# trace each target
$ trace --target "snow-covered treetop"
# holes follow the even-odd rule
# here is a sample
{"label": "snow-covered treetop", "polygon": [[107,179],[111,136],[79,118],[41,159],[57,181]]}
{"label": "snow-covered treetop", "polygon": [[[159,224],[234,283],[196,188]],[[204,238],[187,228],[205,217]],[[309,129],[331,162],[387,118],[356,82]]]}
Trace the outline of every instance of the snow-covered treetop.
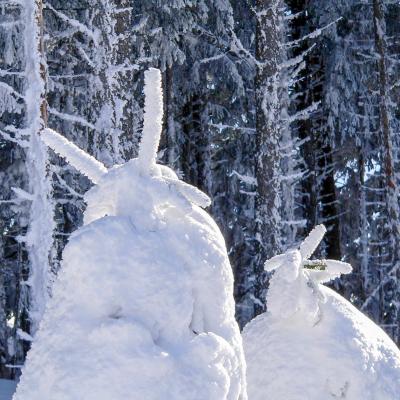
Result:
{"label": "snow-covered treetop", "polygon": [[285,253],[274,257],[267,261],[264,266],[266,271],[275,271],[271,281],[267,297],[267,305],[268,309],[271,313],[281,317],[288,317],[300,310],[304,311],[314,321],[319,312],[319,303],[325,299],[317,284],[327,282],[338,277],[343,274],[347,274],[352,271],[352,267],[347,263],[334,260],[310,260],[311,256],[321,241],[327,231],[324,225],[317,225],[310,233],[300,246],[298,250],[289,250]]}
{"label": "snow-covered treetop", "polygon": [[[144,89],[145,103],[143,133],[138,158],[131,160],[124,164],[108,169],[100,162],[82,150],[63,136],[52,129],[46,129],[41,132],[41,138],[46,144],[99,187],[86,197],[91,199],[90,204],[97,209],[91,213],[91,207],[88,206],[87,215],[91,214],[90,220],[101,215],[118,215],[121,210],[117,205],[122,203],[116,198],[129,198],[132,204],[147,192],[147,196],[151,195],[155,199],[155,203],[149,202],[149,205],[168,200],[164,190],[167,190],[170,195],[176,194],[201,207],[207,207],[211,202],[208,196],[196,188],[178,179],[177,175],[170,168],[156,163],[156,157],[162,129],[163,111],[163,105],[161,81],[161,72],[157,69],[152,68],[145,72],[145,85]],[[103,210],[98,212],[99,207]],[[95,191],[97,195],[93,197]],[[160,193],[164,193],[160,198]]]}

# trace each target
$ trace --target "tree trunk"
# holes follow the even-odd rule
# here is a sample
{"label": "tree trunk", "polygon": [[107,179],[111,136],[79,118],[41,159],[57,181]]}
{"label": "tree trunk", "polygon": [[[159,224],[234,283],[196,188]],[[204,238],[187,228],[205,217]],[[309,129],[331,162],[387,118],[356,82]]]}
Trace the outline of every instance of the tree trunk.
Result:
{"label": "tree trunk", "polygon": [[257,70],[255,83],[256,105],[257,156],[256,163],[257,192],[256,203],[256,224],[257,255],[255,265],[255,276],[257,281],[254,292],[255,298],[260,300],[255,302],[255,312],[257,313],[263,309],[260,305],[264,302],[265,278],[263,264],[267,259],[279,253],[281,249],[280,190],[280,151],[279,144],[282,132],[280,123],[281,115],[280,91],[281,87],[279,68],[282,60],[281,53],[281,28],[280,11],[283,3],[279,0],[256,0],[258,16],[256,30],[256,48]]}

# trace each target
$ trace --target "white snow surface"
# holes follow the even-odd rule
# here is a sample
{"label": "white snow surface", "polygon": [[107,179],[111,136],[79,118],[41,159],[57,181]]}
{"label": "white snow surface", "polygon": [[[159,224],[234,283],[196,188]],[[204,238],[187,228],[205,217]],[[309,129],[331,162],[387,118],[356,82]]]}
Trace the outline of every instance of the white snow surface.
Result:
{"label": "white snow surface", "polygon": [[250,322],[243,331],[243,338],[247,367],[248,397],[252,400],[311,400],[334,399],[361,400],[398,400],[400,392],[400,351],[387,335],[381,329],[346,300],[330,289],[319,284],[351,271],[351,267],[346,263],[330,260],[308,260],[322,238],[325,231],[321,225],[314,229],[298,250],[291,250],[266,262],[266,270],[274,270],[267,296],[267,311]]}
{"label": "white snow surface", "polygon": [[175,173],[165,166],[153,165],[150,173],[144,173],[138,159],[134,159],[124,165],[111,168],[86,195],[87,207],[83,227],[74,233],[64,251],[62,269],[54,286],[54,293],[28,356],[14,400],[201,400],[246,399],[245,368],[241,336],[234,316],[233,278],[223,237],[213,220],[206,212],[187,199],[207,203],[208,197],[196,189],[179,181]]}

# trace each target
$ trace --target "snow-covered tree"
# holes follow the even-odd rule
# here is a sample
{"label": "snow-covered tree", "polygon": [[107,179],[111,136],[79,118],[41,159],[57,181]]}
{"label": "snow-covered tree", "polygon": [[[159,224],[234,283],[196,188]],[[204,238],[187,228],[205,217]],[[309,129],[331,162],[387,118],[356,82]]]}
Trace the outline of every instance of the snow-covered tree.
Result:
{"label": "snow-covered tree", "polygon": [[1,87],[3,92],[1,133],[3,140],[9,142],[8,146],[15,147],[15,157],[3,172],[4,182],[9,191],[2,192],[8,197],[5,202],[11,205],[8,212],[11,224],[3,230],[4,237],[10,237],[5,245],[4,250],[14,241],[14,261],[11,265],[16,265],[14,283],[6,273],[3,277],[3,281],[8,281],[12,292],[6,293],[6,304],[8,300],[13,306],[6,310],[8,325],[11,330],[7,339],[8,348],[7,353],[2,359],[12,369],[22,361],[31,334],[36,331],[48,297],[51,280],[50,254],[53,244],[53,207],[51,197],[51,182],[47,179],[49,164],[46,146],[40,141],[38,133],[47,123],[46,82],[47,73],[44,53],[43,10],[42,1],[31,1],[22,2],[6,2],[3,8],[4,14],[5,40]]}
{"label": "snow-covered tree", "polygon": [[[353,264],[355,273],[341,280],[341,289],[345,295],[389,332],[397,342],[399,324],[398,303],[399,294],[397,280],[398,202],[396,195],[398,185],[397,162],[398,143],[396,133],[399,124],[394,100],[398,94],[397,80],[398,64],[395,60],[398,55],[398,47],[394,38],[397,26],[392,17],[399,13],[398,5],[390,2],[355,3],[347,1],[335,2],[335,7],[326,7],[317,2],[310,2],[307,9],[314,23],[322,26],[337,20],[335,29],[326,30],[320,39],[319,70],[324,72],[317,81],[324,87],[321,107],[324,115],[323,124],[318,132],[324,131],[330,147],[331,160],[327,165],[327,171],[333,178],[332,207],[328,217],[340,225],[340,231],[331,237],[341,246],[340,252]],[[316,220],[323,222],[323,215]]]}
{"label": "snow-covered tree", "polygon": [[316,400],[324,398],[350,398],[355,400],[396,399],[400,389],[400,351],[383,330],[376,325],[341,296],[321,284],[351,271],[350,265],[339,261],[329,260],[309,260],[327,230],[321,225],[315,228],[300,246],[298,250],[292,250],[272,258],[265,263],[265,268],[270,271],[275,271],[272,277],[267,297],[268,311],[252,320],[244,329],[243,336],[247,364],[248,390],[249,398],[260,400],[272,398],[283,399],[305,399]]}
{"label": "snow-covered tree", "polygon": [[[281,162],[280,141],[285,127],[282,123],[282,109],[286,106],[283,92],[280,69],[284,56],[282,49],[283,39],[283,28],[282,23],[283,9],[283,2],[279,0],[273,1],[260,0],[256,2],[257,8],[256,47],[257,73],[255,87],[256,105],[257,154],[256,172],[257,182],[256,215],[257,227],[256,233],[259,246],[257,257],[264,259],[271,256],[282,249],[281,230],[281,216],[280,212],[281,204],[281,171],[280,166]],[[255,278],[261,281],[255,288],[254,296],[260,300],[263,296],[265,278],[261,272],[261,264],[259,260],[255,264]],[[255,305],[256,309],[260,307]]]}
{"label": "snow-covered tree", "polygon": [[291,21],[296,17],[284,1],[257,1],[253,9],[256,25],[254,63],[256,74],[254,83],[255,119],[255,162],[253,166],[253,186],[255,201],[254,213],[255,225],[252,231],[255,243],[253,247],[253,257],[248,266],[244,287],[246,288],[240,301],[246,304],[246,312],[240,319],[241,323],[245,323],[255,314],[263,310],[267,278],[262,266],[262,260],[278,251],[292,247],[298,243],[306,223],[302,204],[301,182],[305,171],[301,151],[304,140],[299,136],[295,127],[298,121],[306,119],[315,108],[314,102],[297,107],[298,94],[295,89],[304,67],[305,50],[293,52],[303,37],[290,38]]}
{"label": "snow-covered tree", "polygon": [[30,352],[14,400],[51,398],[120,399],[131,397],[143,399],[237,399],[246,400],[245,365],[239,328],[236,322],[233,295],[233,277],[222,235],[211,217],[200,208],[210,205],[210,199],[204,193],[180,180],[172,170],[155,162],[162,128],[161,72],[155,68],[146,72],[144,127],[138,158],[109,169],[54,131],[47,128],[41,135],[44,141],[96,184],[85,195],[87,206],[83,227],[74,233],[64,251],[62,269],[54,288],[54,293]]}

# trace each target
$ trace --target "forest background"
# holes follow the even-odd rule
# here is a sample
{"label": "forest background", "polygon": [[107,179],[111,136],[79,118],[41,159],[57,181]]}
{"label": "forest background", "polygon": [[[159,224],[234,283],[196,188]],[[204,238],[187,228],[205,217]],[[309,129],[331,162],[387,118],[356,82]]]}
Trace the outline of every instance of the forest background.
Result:
{"label": "forest background", "polygon": [[210,211],[223,232],[234,272],[237,318],[241,327],[264,309],[268,278],[262,267],[266,259],[298,244],[316,224],[324,223],[329,229],[318,255],[351,263],[355,271],[335,282],[335,288],[382,327],[400,345],[400,220],[399,197],[400,173],[400,3],[392,0],[165,0],[0,0],[0,357],[0,378],[14,378],[19,372],[49,296],[69,234],[82,224],[83,195],[91,183],[42,144],[37,134],[44,125],[55,129],[108,166],[136,157],[142,129],[143,105],[143,71],[154,65],[163,72],[165,117],[159,162],[169,165],[186,181],[208,193],[212,199]]}

